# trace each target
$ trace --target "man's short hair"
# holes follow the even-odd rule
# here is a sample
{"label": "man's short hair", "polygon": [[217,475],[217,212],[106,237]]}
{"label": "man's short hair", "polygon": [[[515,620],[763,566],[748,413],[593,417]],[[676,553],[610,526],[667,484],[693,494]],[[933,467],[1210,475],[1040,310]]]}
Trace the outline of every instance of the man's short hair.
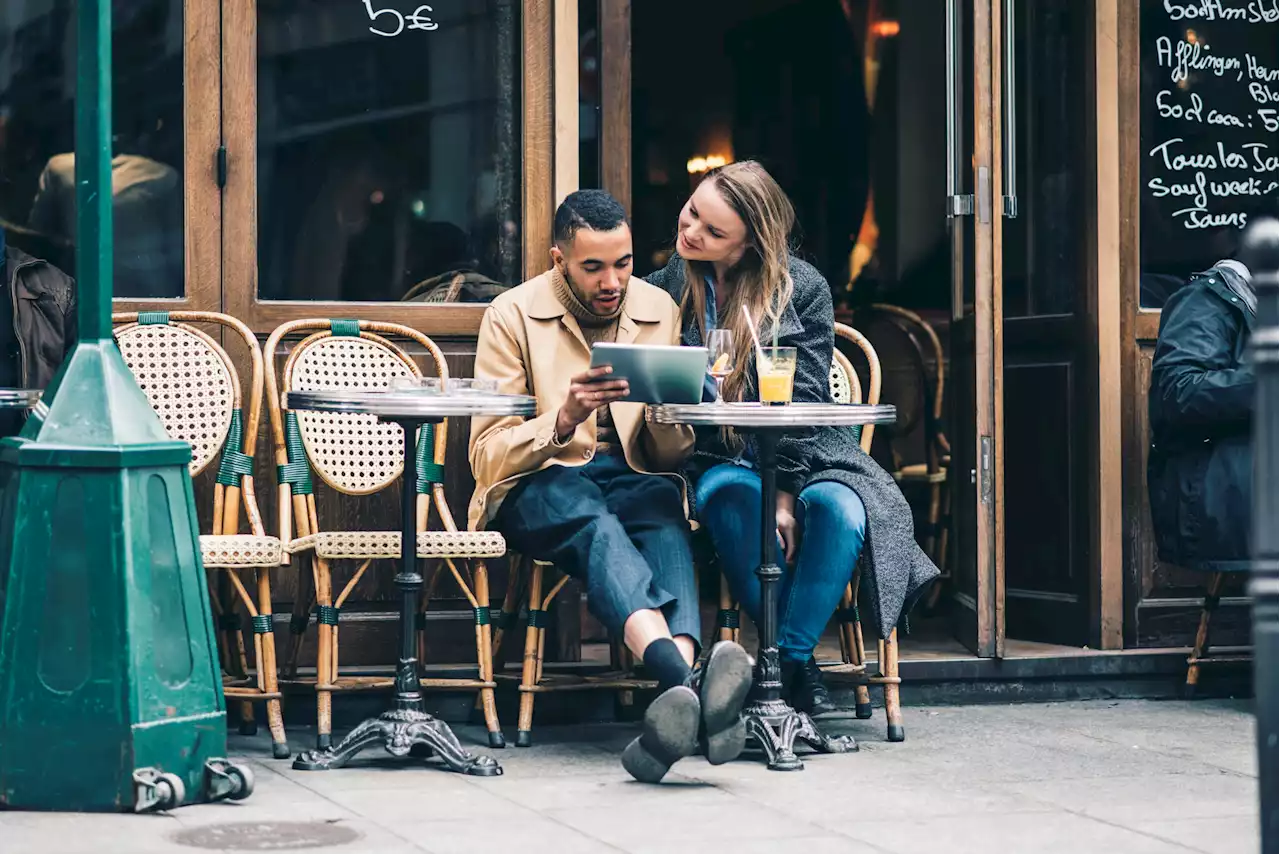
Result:
{"label": "man's short hair", "polygon": [[595,231],[611,231],[622,225],[629,225],[625,210],[621,204],[606,191],[598,189],[584,189],[569,194],[557,209],[554,219],[553,236],[555,243],[562,246],[572,241],[578,231],[585,228]]}

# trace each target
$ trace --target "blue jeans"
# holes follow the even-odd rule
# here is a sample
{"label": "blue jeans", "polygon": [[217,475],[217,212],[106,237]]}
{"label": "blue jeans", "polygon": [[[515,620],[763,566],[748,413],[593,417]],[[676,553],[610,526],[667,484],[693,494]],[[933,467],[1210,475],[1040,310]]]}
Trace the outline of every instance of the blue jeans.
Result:
{"label": "blue jeans", "polygon": [[[778,646],[783,659],[804,660],[811,656],[825,627],[840,602],[863,545],[866,528],[866,511],[860,498],[851,488],[836,482],[819,482],[801,490],[796,510],[800,541],[794,566],[784,567],[779,596]],[[761,481],[758,472],[737,464],[722,464],[707,470],[696,484],[696,501],[700,522],[707,528],[733,594],[758,626],[760,611],[760,587],[755,571],[760,562],[761,524]],[[780,541],[777,563],[784,564]]]}
{"label": "blue jeans", "polygon": [[553,466],[520,479],[504,499],[490,527],[501,532],[513,549],[529,557],[554,562],[559,570],[585,583],[589,609],[616,636],[621,637],[626,620],[638,610],[661,610],[673,635],[688,635],[697,645],[700,634],[697,588],[681,489],[671,478],[634,472],[621,455],[600,454],[582,467]]}

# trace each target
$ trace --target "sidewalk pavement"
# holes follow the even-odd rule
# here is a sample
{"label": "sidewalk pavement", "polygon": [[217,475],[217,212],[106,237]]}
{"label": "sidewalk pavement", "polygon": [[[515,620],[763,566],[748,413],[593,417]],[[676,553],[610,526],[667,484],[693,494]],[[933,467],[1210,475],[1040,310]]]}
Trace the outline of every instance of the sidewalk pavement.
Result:
{"label": "sidewalk pavement", "polygon": [[[232,738],[231,752],[253,760],[258,786],[247,801],[185,807],[167,814],[137,816],[0,812],[0,854],[124,854],[175,854],[214,850],[326,851],[335,854],[457,854],[516,850],[536,854],[763,852],[922,854],[1034,854],[1040,852],[1131,854],[1251,854],[1258,850],[1256,771],[1251,705],[1240,701],[1096,701],[1055,704],[906,708],[907,742],[885,743],[882,715],[838,727],[861,741],[858,754],[809,757],[804,772],[774,773],[747,758],[715,769],[697,757],[681,762],[663,786],[632,783],[618,763],[618,755],[637,728],[618,724],[535,728],[535,748],[495,751],[506,772],[499,778],[468,778],[370,751],[344,770],[306,773],[271,759],[267,738]],[[470,749],[482,750],[483,729],[462,727],[458,732]],[[290,731],[295,749],[305,746],[312,733]]]}

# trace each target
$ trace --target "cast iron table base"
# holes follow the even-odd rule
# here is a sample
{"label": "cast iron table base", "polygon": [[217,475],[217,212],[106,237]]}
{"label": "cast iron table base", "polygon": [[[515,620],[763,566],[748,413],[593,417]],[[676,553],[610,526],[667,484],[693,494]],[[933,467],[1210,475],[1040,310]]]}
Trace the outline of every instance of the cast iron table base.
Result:
{"label": "cast iron table base", "polygon": [[393,708],[360,724],[336,745],[322,750],[305,751],[294,760],[293,767],[297,770],[319,771],[341,768],[359,753],[371,747],[381,746],[394,757],[427,757],[438,755],[449,770],[476,776],[496,776],[502,774],[502,767],[490,756],[476,756],[465,750],[449,726],[425,711],[420,687],[418,663],[415,655],[413,630],[415,609],[424,579],[417,570],[416,525],[417,484],[416,435],[421,424],[442,422],[442,417],[381,416],[380,418],[399,424],[404,432],[404,467],[402,477],[402,555],[401,568],[394,580],[401,594],[400,624],[401,648],[396,677],[396,697]]}
{"label": "cast iron table base", "polygon": [[797,711],[781,699],[781,676],[779,654],[776,641],[777,627],[777,586],[782,573],[773,558],[776,554],[776,448],[779,431],[774,429],[757,429],[760,474],[762,483],[762,563],[756,572],[761,584],[761,623],[759,627],[759,645],[751,695],[743,713],[749,739],[758,744],[765,754],[769,770],[790,771],[803,770],[803,763],[794,751],[795,741],[800,740],[818,752],[827,754],[853,752],[859,747],[851,736],[829,736],[822,733],[807,714]]}

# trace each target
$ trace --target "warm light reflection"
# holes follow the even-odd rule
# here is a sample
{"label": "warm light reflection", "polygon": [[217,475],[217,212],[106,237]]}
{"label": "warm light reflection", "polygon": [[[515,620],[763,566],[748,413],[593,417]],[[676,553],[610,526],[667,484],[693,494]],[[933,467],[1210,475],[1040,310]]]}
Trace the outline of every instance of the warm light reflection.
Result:
{"label": "warm light reflection", "polygon": [[900,23],[895,20],[880,20],[873,23],[870,29],[873,34],[882,38],[888,38],[896,36],[900,33]]}
{"label": "warm light reflection", "polygon": [[721,167],[727,164],[728,160],[725,156],[720,155],[697,156],[687,161],[687,170],[689,174],[701,174],[713,169]]}

